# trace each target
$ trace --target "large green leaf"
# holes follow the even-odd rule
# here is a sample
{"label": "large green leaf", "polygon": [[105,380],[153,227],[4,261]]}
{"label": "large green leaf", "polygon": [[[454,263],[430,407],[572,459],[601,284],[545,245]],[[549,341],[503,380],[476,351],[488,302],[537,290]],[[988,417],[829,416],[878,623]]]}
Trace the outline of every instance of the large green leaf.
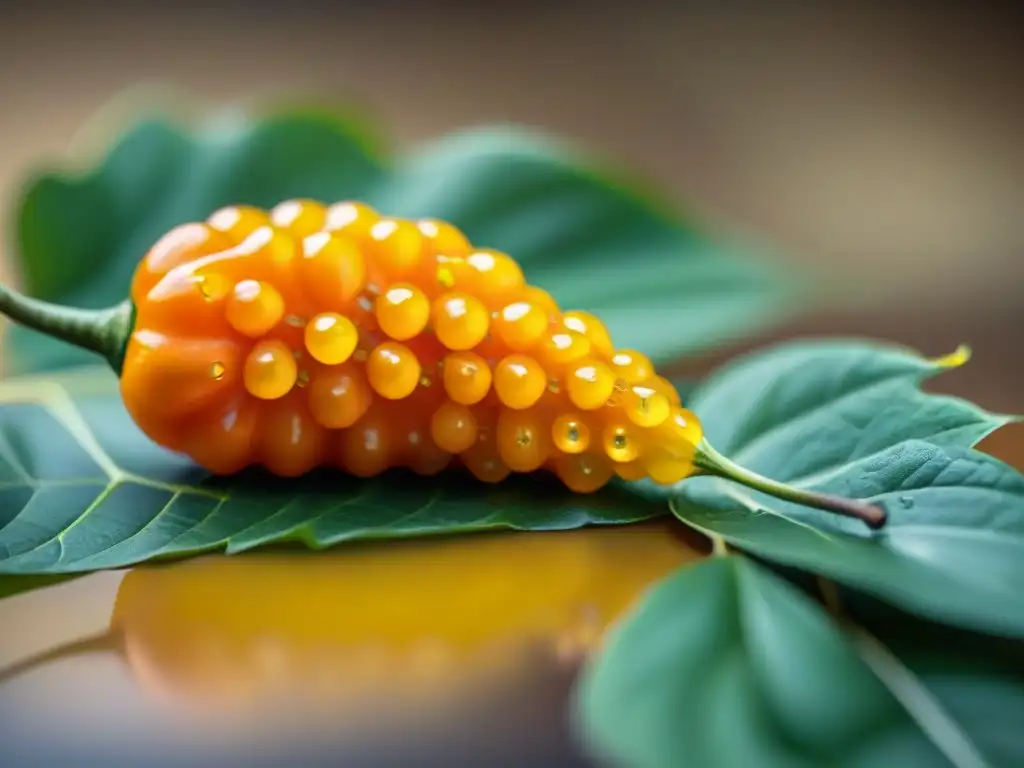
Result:
{"label": "large green leaf", "polygon": [[[1018,765],[1022,738],[1012,722],[1021,712],[1022,681],[992,674],[956,680],[960,662],[947,656],[918,666],[927,675],[918,680],[888,654],[886,663],[866,666],[856,646],[832,625],[823,611],[790,585],[759,566],[739,557],[720,557],[680,570],[653,589],[612,631],[602,652],[586,670],[578,690],[578,719],[585,742],[614,765],[653,768],[688,765],[701,766],[787,768],[827,766],[956,766]],[[972,706],[977,704],[996,717],[990,724]],[[933,706],[932,696],[938,696],[946,710]],[[992,712],[999,703],[1011,707],[1005,712]]]}
{"label": "large green leaf", "polygon": [[[615,174],[594,170],[596,163],[548,139],[513,130],[481,129],[454,134],[384,166],[359,122],[331,112],[273,112],[251,120],[215,118],[188,131],[163,119],[146,119],[124,134],[95,168],[79,173],[44,173],[27,184],[17,212],[18,248],[28,291],[43,298],[88,308],[113,304],[126,296],[134,268],[153,242],[174,225],[203,218],[223,204],[246,203],[267,207],[294,196],[325,200],[364,199],[390,214],[441,217],[463,227],[479,245],[505,250],[523,263],[528,279],[550,290],[569,307],[587,309],[603,317],[619,346],[639,348],[659,360],[730,339],[782,317],[795,306],[791,288],[765,260],[738,254],[747,248],[725,243],[666,213],[663,205],[619,183]],[[50,370],[89,362],[87,354],[19,328],[7,344],[12,371]]]}
{"label": "large green leaf", "polygon": [[317,549],[350,540],[396,538],[500,529],[563,530],[587,525],[629,523],[667,512],[665,505],[615,486],[593,495],[573,495],[556,482],[532,475],[491,487],[455,472],[428,479],[402,475],[363,480],[334,473],[307,476],[298,480],[278,480],[251,472],[225,479],[210,477],[187,460],[156,447],[131,422],[116,393],[116,380],[109,371],[84,371],[56,379],[14,379],[0,386],[0,574],[69,573],[119,567],[146,560],[219,550],[236,553],[269,543],[296,541]]}
{"label": "large green leaf", "polygon": [[683,483],[674,510],[686,523],[770,560],[824,574],[924,616],[984,631],[1024,636],[1024,476],[1001,462],[969,447],[1011,418],[987,413],[959,399],[923,394],[917,384],[941,369],[950,361],[929,361],[905,350],[851,343],[789,344],[736,362],[701,386],[689,402],[704,422],[710,441],[738,462],[768,476],[814,490],[870,500],[890,510],[890,524],[875,534],[858,522],[778,500],[713,478],[694,478]]}

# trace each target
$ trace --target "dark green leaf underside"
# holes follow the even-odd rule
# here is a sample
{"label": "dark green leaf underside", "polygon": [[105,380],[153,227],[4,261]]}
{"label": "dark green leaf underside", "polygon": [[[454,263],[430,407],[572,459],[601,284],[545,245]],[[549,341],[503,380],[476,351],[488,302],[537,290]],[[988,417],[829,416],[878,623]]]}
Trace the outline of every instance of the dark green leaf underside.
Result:
{"label": "dark green leaf underside", "polygon": [[298,480],[275,479],[254,471],[230,478],[211,478],[185,459],[158,448],[135,428],[115,395],[111,393],[113,375],[100,373],[109,383],[84,376],[67,384],[8,381],[0,390],[0,574],[68,573],[126,566],[146,560],[216,550],[237,552],[272,543],[298,542],[317,549],[349,540],[395,538],[499,529],[560,530],[588,525],[634,522],[668,512],[664,503],[652,502],[616,485],[594,495],[572,495],[552,478],[531,475],[491,487],[455,471],[430,479],[399,473],[365,481],[332,472],[315,473]]}

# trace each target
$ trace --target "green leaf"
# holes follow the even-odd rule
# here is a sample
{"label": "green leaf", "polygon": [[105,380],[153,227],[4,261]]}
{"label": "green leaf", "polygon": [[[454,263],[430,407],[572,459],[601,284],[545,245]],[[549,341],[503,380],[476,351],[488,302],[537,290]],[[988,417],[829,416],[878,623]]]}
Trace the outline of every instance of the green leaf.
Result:
{"label": "green leaf", "polygon": [[[440,217],[463,227],[479,245],[501,248],[523,263],[528,279],[548,289],[567,306],[594,311],[608,324],[619,346],[647,351],[656,361],[730,340],[782,318],[796,306],[792,284],[763,258],[746,257],[747,246],[721,241],[666,212],[666,206],[620,183],[616,175],[597,170],[597,163],[551,139],[507,129],[477,129],[454,134],[386,165],[367,139],[363,124],[345,113],[277,111],[251,118],[218,116],[187,130],[164,119],[147,119],[126,132],[93,169],[84,172],[42,173],[28,183],[17,209],[18,248],[28,291],[41,298],[81,307],[109,306],[126,297],[135,267],[152,244],[173,225],[204,218],[221,205],[240,202],[266,207],[295,196],[324,200],[363,199],[394,215]],[[21,328],[13,330],[7,348],[9,371],[24,372],[56,369],[93,362],[88,354]]]}
{"label": "green leaf", "polygon": [[795,307],[794,283],[762,258],[749,258],[739,243],[730,243],[670,214],[668,205],[643,192],[599,160],[551,138],[518,129],[498,126],[467,130],[446,137],[407,158],[369,199],[378,207],[405,216],[433,216],[456,223],[477,245],[504,250],[522,264],[528,280],[549,290],[563,307],[594,312],[606,323],[618,347],[640,349],[659,363],[686,353],[692,353],[741,336],[752,328],[779,320]]}
{"label": "green leaf", "polygon": [[642,768],[666,768],[679,765],[799,768],[807,766],[943,765],[942,757],[883,684],[862,662],[854,645],[833,627],[822,610],[790,585],[759,566],[739,557],[718,557],[681,570],[654,588],[608,635],[603,652],[587,667],[577,692],[578,721],[584,742],[612,764]]}
{"label": "green leaf", "polygon": [[[160,236],[178,224],[203,219],[222,205],[241,203],[269,207],[289,197],[344,198],[367,189],[384,173],[377,151],[369,146],[360,125],[344,116],[327,112],[298,111],[285,114],[269,114],[256,120],[227,122],[219,116],[191,131],[162,120],[144,120],[122,135],[96,167],[83,172],[41,173],[29,182],[16,212],[19,253],[27,291],[34,296],[79,307],[96,308],[112,305],[126,298],[136,265]],[[21,327],[10,329],[11,371],[24,372],[64,368],[96,362],[90,354]]]}
{"label": "green leaf", "polygon": [[823,574],[920,615],[983,631],[1024,637],[1024,476],[1000,461],[968,448],[1011,418],[988,413],[960,399],[923,394],[917,384],[944,367],[905,350],[852,343],[791,344],[738,361],[700,386],[689,403],[703,421],[710,442],[737,462],[757,472],[801,487],[882,504],[891,512],[887,528],[872,534],[860,523],[769,497],[714,478],[693,478],[682,483],[674,511],[687,524],[770,560]]}
{"label": "green leaf", "polygon": [[69,573],[120,567],[148,560],[222,549],[233,554],[271,543],[298,542],[317,549],[352,540],[399,538],[501,529],[564,530],[591,524],[630,523],[668,512],[663,502],[650,501],[616,485],[592,495],[572,495],[552,478],[522,477],[497,485],[484,485],[459,472],[428,479],[396,473],[365,481],[335,473],[316,473],[297,480],[281,480],[250,472],[228,478],[212,478],[185,459],[156,447],[132,424],[116,393],[116,379],[107,370],[68,373],[61,381],[50,378],[11,380],[0,385],[0,574]]}

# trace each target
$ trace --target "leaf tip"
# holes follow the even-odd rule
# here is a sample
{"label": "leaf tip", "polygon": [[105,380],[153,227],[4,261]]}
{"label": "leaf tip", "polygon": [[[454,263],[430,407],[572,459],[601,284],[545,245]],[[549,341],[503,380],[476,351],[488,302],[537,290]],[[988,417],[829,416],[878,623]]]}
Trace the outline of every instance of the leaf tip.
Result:
{"label": "leaf tip", "polygon": [[962,366],[969,362],[972,356],[972,350],[969,344],[960,344],[955,351],[946,355],[931,359],[931,361],[935,366],[948,369],[957,368]]}

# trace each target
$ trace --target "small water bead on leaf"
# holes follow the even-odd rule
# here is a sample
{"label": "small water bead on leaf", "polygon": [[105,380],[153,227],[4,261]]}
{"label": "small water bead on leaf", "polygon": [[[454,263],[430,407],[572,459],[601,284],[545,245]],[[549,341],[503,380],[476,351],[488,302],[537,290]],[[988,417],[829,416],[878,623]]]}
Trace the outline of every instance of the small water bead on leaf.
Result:
{"label": "small water bead on leaf", "polygon": [[366,371],[369,382],[374,391],[388,400],[400,400],[412,394],[418,386],[421,374],[421,366],[414,354],[404,345],[394,342],[386,342],[377,346],[369,355],[366,362]]}
{"label": "small water bead on leaf", "polygon": [[536,409],[520,410],[503,410],[499,415],[495,429],[498,452],[503,462],[514,472],[525,473],[536,471],[542,467],[551,454],[552,443],[550,433],[543,414]]}
{"label": "small water bead on leaf", "polygon": [[566,387],[569,398],[574,405],[583,410],[594,410],[605,405],[614,392],[616,379],[611,369],[605,364],[593,358],[584,361],[573,369],[566,380]]}
{"label": "small water bead on leaf", "polygon": [[605,427],[603,434],[603,445],[606,455],[613,461],[619,463],[627,463],[636,459],[640,454],[639,446],[635,435],[628,426],[621,424],[610,424]]}
{"label": "small water bead on leaf", "polygon": [[540,364],[529,356],[516,354],[505,357],[495,366],[493,386],[500,401],[509,408],[519,410],[530,408],[540,400],[547,387],[547,378]]}
{"label": "small water bead on leaf", "polygon": [[610,361],[612,369],[618,378],[631,385],[647,380],[655,374],[651,360],[641,353],[634,350],[619,350],[613,354]]}
{"label": "small water bead on leaf", "polygon": [[234,243],[240,243],[254,232],[270,223],[270,218],[266,211],[253,206],[241,205],[222,207],[209,216],[206,223],[214,230],[228,235]]}
{"label": "small water bead on leaf", "polygon": [[554,419],[551,430],[553,443],[558,450],[568,454],[576,454],[584,452],[590,445],[590,430],[587,424],[578,416],[574,414],[562,414]]}
{"label": "small water bead on leaf", "polygon": [[280,293],[270,284],[255,280],[244,280],[236,283],[226,302],[225,310],[227,319],[233,328],[244,335],[254,338],[264,335],[277,325],[285,314],[285,302]]}
{"label": "small water bead on leaf", "polygon": [[321,307],[341,308],[346,306],[362,292],[366,282],[366,267],[365,258],[356,241],[345,234],[322,231],[302,239],[302,257],[298,266],[301,284],[305,293]]}
{"label": "small water bead on leaf", "polygon": [[565,313],[562,318],[564,326],[585,336],[590,341],[593,351],[598,355],[609,358],[614,354],[614,347],[609,333],[603,323],[596,317],[588,312],[580,311],[571,311]]}
{"label": "small water bead on leaf", "polygon": [[471,410],[465,405],[452,401],[446,401],[434,413],[431,420],[431,436],[434,443],[445,451],[455,454],[461,453],[474,445],[477,439],[477,426],[476,419]]}
{"label": "small water bead on leaf", "polygon": [[654,389],[646,384],[634,385],[624,394],[623,401],[625,412],[630,421],[640,427],[656,427],[668,420],[672,412],[672,405],[667,396],[661,392]]}
{"label": "small water bead on leaf", "polygon": [[286,231],[294,237],[301,239],[323,230],[326,219],[326,208],[323,204],[316,201],[305,199],[294,199],[281,202],[270,211],[269,217],[272,224]]}
{"label": "small water bead on leaf", "polygon": [[509,350],[520,352],[530,350],[541,340],[548,328],[550,322],[547,313],[538,306],[526,301],[518,301],[507,305],[498,312],[493,322],[493,333]]}
{"label": "small water bead on leaf", "polygon": [[334,312],[326,312],[317,315],[306,325],[304,333],[304,344],[306,349],[315,360],[326,365],[336,365],[349,361],[359,342],[359,330],[350,319]]}
{"label": "small water bead on leaf", "polygon": [[245,388],[255,397],[265,400],[274,400],[283,397],[291,391],[296,382],[298,372],[296,362],[291,349],[279,340],[269,339],[256,343],[245,360],[243,376]]}
{"label": "small water bead on leaf", "polygon": [[443,363],[443,379],[445,391],[453,401],[466,405],[474,405],[482,401],[491,389],[492,381],[492,372],[486,361],[474,352],[452,352],[445,357]]}
{"label": "small water bead on leaf", "polygon": [[381,330],[387,335],[396,340],[403,341],[413,338],[424,330],[430,318],[430,302],[424,293],[416,286],[408,283],[400,283],[390,287],[386,292],[376,299],[376,317]]}
{"label": "small water bead on leaf", "polygon": [[450,292],[441,295],[434,302],[432,308],[432,323],[436,336],[447,348],[457,351],[470,350],[485,338],[489,329],[489,316],[486,308],[481,301],[468,293]]}
{"label": "small water bead on leaf", "polygon": [[415,224],[409,220],[385,218],[376,222],[370,229],[370,236],[375,264],[380,266],[385,274],[392,277],[409,275],[417,268],[423,259],[424,245],[424,238]]}
{"label": "small water bead on leaf", "polygon": [[556,457],[553,463],[555,473],[568,489],[577,493],[593,493],[605,486],[614,476],[613,464],[602,454],[592,450],[577,454],[561,454]]}
{"label": "small water bead on leaf", "polygon": [[321,371],[313,378],[308,388],[307,402],[313,418],[324,427],[331,429],[342,429],[352,426],[366,413],[373,401],[373,393],[365,374],[360,366],[351,363]]}

